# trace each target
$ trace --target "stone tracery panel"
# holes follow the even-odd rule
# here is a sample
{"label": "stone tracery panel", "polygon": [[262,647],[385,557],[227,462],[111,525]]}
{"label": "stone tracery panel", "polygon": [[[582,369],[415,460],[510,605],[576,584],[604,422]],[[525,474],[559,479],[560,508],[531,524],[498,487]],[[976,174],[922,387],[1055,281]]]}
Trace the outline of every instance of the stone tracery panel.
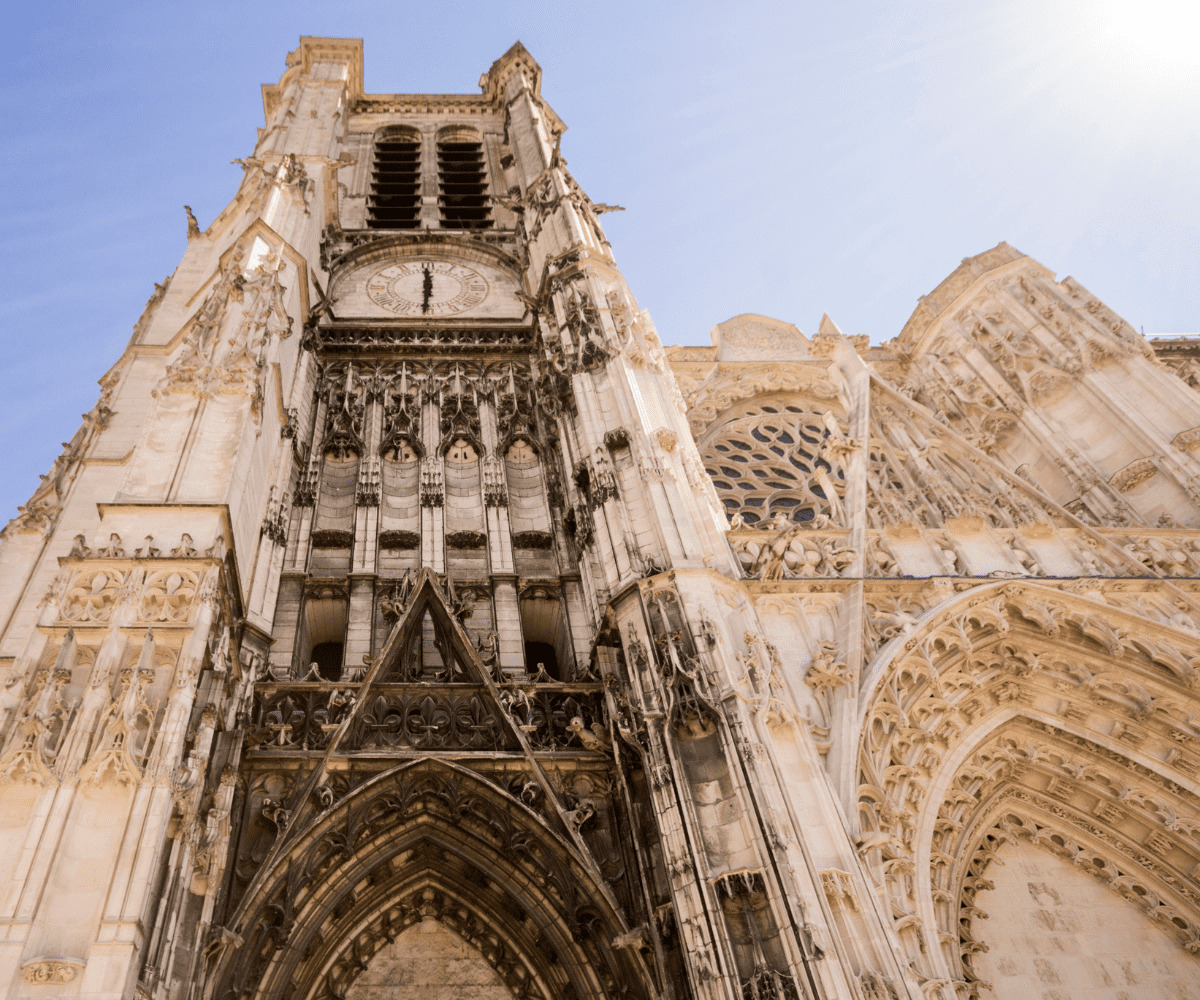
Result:
{"label": "stone tracery panel", "polygon": [[738,517],[747,525],[760,525],[777,518],[795,522],[841,523],[845,473],[824,445],[831,434],[822,417],[790,401],[753,404],[742,416],[726,421],[708,435],[700,452],[729,517]]}

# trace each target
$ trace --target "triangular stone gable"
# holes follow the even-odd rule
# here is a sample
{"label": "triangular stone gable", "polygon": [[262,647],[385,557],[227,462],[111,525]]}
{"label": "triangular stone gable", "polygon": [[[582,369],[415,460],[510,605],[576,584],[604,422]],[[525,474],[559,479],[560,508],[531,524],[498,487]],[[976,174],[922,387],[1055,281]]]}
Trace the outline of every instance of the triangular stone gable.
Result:
{"label": "triangular stone gable", "polygon": [[456,618],[445,593],[431,569],[423,568],[415,579],[404,602],[404,607],[380,653],[381,663],[373,678],[377,683],[408,683],[417,682],[486,684],[484,677],[486,669],[463,627]]}
{"label": "triangular stone gable", "polygon": [[397,749],[413,751],[460,750],[528,750],[512,717],[508,702],[515,696],[510,692],[501,692],[457,617],[452,581],[447,592],[432,571],[425,567],[397,598],[402,606],[399,617],[361,686],[351,724],[336,745],[337,753]]}

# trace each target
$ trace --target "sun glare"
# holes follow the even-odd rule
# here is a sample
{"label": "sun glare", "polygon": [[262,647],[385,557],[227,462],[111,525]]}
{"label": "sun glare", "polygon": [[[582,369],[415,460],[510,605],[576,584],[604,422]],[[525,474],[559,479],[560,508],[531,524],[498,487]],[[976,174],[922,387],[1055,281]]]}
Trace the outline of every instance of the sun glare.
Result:
{"label": "sun glare", "polygon": [[1200,67],[1200,2],[1196,0],[1104,0],[1093,9],[1104,21],[1103,28],[1112,40],[1133,50],[1132,54],[1155,60],[1166,60],[1181,67],[1189,64]]}

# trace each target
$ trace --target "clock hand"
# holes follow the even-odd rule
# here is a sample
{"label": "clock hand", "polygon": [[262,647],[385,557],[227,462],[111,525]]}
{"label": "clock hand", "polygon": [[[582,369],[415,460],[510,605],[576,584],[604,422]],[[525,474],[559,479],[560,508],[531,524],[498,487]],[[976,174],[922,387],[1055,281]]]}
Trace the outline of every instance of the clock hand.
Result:
{"label": "clock hand", "polygon": [[429,264],[425,264],[423,268],[423,292],[422,313],[427,313],[429,309],[433,288],[433,275]]}

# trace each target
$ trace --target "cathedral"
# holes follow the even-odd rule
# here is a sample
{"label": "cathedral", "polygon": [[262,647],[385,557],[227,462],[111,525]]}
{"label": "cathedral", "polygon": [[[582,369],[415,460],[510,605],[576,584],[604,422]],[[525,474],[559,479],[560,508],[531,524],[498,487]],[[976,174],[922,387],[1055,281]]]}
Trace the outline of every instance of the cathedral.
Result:
{"label": "cathedral", "polygon": [[881,347],[824,319],[815,333],[757,314],[717,323],[709,347],[666,347],[623,278],[593,202],[559,154],[565,126],[541,94],[541,68],[518,42],[489,68],[475,94],[364,94],[361,41],[305,36],[263,98],[265,119],[232,202],[204,229],[189,210],[187,252],[153,294],[82,425],[2,534],[0,549],[0,996],[26,1000],[1176,1000],[1200,995],[1200,343],[1146,340],[1086,288],[1003,244],[962,261]]}

